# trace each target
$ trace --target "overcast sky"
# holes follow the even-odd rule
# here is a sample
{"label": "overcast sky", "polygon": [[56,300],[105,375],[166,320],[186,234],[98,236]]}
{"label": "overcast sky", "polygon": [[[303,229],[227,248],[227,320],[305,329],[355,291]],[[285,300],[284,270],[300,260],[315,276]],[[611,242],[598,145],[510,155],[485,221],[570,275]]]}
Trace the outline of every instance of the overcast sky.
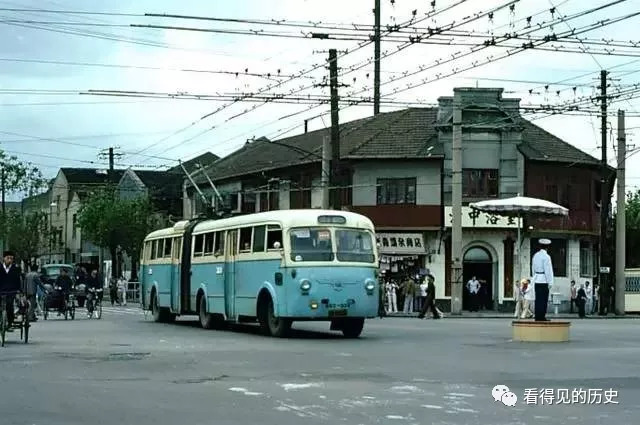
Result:
{"label": "overcast sky", "polygon": [[[207,94],[257,91],[273,83],[265,74],[295,74],[324,62],[329,48],[354,50],[359,42],[297,39],[129,27],[132,23],[235,30],[258,29],[299,33],[304,29],[169,18],[13,11],[8,8],[24,8],[136,14],[161,13],[231,18],[373,24],[373,0],[180,0],[95,1],[69,0],[0,0],[0,148],[39,165],[47,176],[54,176],[59,167],[103,166],[107,163],[96,156],[102,149],[118,145],[124,156],[117,161],[120,166],[171,166],[208,150],[222,156],[228,155],[252,137],[290,135],[303,131],[303,121],[328,110],[326,104],[290,118],[283,117],[310,108],[306,105],[265,104],[241,116],[237,115],[257,103],[238,103],[204,119],[199,118],[223,106],[225,102],[198,100],[165,100],[96,96],[44,91],[129,90],[152,92]],[[505,87],[505,96],[521,98],[523,104],[556,104],[595,94],[601,67],[611,70],[615,85],[610,91],[623,90],[640,80],[640,48],[616,48],[636,52],[638,58],[550,52],[531,50],[396,94],[394,89],[427,80],[507,52],[497,46],[402,79],[402,73],[415,71],[471,47],[416,44],[382,60],[382,95],[401,101],[434,103],[439,96],[451,96],[454,86]],[[525,29],[527,16],[532,16],[532,26],[550,21],[552,4],[563,16],[608,3],[604,0],[520,0],[512,13],[508,8],[456,29],[483,32],[492,31],[497,35]],[[597,116],[553,117],[535,120],[537,124],[592,155],[600,156],[600,122]],[[347,74],[353,65],[365,63],[373,56],[373,44],[339,58],[343,94],[352,91],[372,95],[373,64]],[[542,36],[633,13],[639,8],[636,0],[629,1],[532,34]],[[432,9],[428,0],[382,0],[382,24],[405,23],[415,9],[418,20]],[[491,0],[468,0],[455,8],[419,23],[419,27],[440,27],[507,2]],[[635,40],[640,17],[580,35],[592,39]],[[321,68],[271,91],[282,94],[321,81],[328,69]],[[640,187],[640,155],[630,157],[626,182],[629,189]],[[372,105],[348,107],[340,115],[341,122],[373,114]],[[640,118],[630,117],[627,121],[629,143],[640,145]],[[259,77],[170,70],[166,68],[211,71],[236,71],[263,74]],[[618,120],[610,116],[610,164],[615,165],[614,145]],[[638,100],[615,102],[610,108],[640,112]],[[310,130],[331,125],[328,116],[309,121]],[[444,9],[460,0],[436,0],[436,10]],[[89,64],[153,67],[161,70],[93,66]],[[300,92],[328,95],[328,88],[321,87]],[[27,62],[32,60],[83,63],[78,65]],[[389,54],[400,44],[388,42],[381,49]],[[465,38],[464,43],[478,43],[478,38]],[[532,82],[494,81],[484,78],[527,81]],[[589,45],[589,50],[609,47]],[[383,105],[382,111],[397,109]],[[582,45],[564,44],[574,48]]]}

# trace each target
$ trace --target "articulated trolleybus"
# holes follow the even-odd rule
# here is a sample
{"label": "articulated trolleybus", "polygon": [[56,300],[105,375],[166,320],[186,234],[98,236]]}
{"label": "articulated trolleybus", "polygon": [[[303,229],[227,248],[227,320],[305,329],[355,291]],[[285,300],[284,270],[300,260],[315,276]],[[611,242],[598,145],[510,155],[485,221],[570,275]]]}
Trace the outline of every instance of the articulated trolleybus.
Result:
{"label": "articulated trolleybus", "polygon": [[377,317],[379,304],[378,257],[373,224],[367,217],[350,212],[310,209],[272,211],[216,220],[178,222],[171,228],[156,231],[146,236],[141,263],[141,297],[143,309],[151,311],[155,322],[171,322],[179,315],[198,315],[203,329],[217,328],[227,322],[258,322],[267,335],[285,337],[293,321],[331,321],[331,330],[341,330],[346,337],[355,338],[362,333],[365,318]]}

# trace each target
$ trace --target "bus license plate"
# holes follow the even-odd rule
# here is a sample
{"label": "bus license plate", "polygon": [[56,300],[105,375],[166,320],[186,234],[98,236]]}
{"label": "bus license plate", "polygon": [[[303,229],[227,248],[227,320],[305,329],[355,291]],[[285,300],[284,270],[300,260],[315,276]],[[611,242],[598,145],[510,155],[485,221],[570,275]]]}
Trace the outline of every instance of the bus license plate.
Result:
{"label": "bus license plate", "polygon": [[329,317],[342,317],[347,316],[347,309],[335,309],[329,311]]}

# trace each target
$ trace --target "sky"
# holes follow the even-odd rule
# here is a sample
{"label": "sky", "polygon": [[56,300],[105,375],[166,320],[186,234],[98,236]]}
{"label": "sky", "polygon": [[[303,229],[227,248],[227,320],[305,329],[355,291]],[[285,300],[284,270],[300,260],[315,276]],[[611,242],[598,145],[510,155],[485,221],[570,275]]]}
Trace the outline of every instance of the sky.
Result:
{"label": "sky", "polygon": [[[210,95],[254,92],[329,95],[329,88],[323,85],[329,48],[339,50],[340,95],[373,96],[373,43],[359,48],[360,41],[319,40],[134,27],[130,24],[230,30],[261,30],[299,35],[310,31],[340,33],[345,31],[143,16],[147,13],[188,15],[206,17],[334,24],[373,25],[374,0],[180,0],[113,0],[0,0],[0,141],[0,149],[39,166],[46,177],[54,177],[60,167],[107,167],[107,161],[97,155],[110,146],[119,148],[116,166],[153,169],[172,166],[207,151],[226,157],[253,137],[282,138],[302,132],[307,118],[310,131],[330,125],[327,106],[318,106],[216,101],[99,96],[79,93],[91,90],[112,90]],[[564,47],[587,49],[590,53],[549,52],[533,48],[497,61],[509,49],[493,46],[454,60],[456,52],[470,52],[471,46],[416,44],[399,49],[400,43],[382,42],[382,99],[429,106],[441,96],[452,96],[454,87],[503,87],[505,97],[521,98],[521,105],[557,105],[597,93],[600,69],[611,70],[610,92],[625,91],[640,81],[640,48],[593,45],[634,40],[640,16],[582,34],[591,44],[559,42]],[[636,0],[631,0],[533,32],[536,26],[614,1],[610,0],[518,0],[512,12],[508,7],[455,28],[459,31],[500,35],[509,32],[544,37],[620,17],[638,11]],[[382,25],[406,24],[415,15],[418,36],[429,27],[445,27],[509,2],[492,0],[436,0],[434,17],[429,0],[381,0]],[[593,156],[600,157],[600,117],[585,113],[575,116],[526,115],[542,127]],[[614,99],[609,111],[627,110],[627,144],[640,146],[640,100]],[[640,189],[640,156],[630,152],[627,164],[627,190]],[[340,123],[372,115],[373,105],[367,104],[341,109]],[[609,116],[608,163],[616,165],[617,118]],[[454,39],[458,43],[473,44],[483,39],[468,37]],[[626,56],[595,55],[605,49],[621,52]],[[381,106],[382,113],[404,107],[398,104]],[[302,77],[291,79],[276,75],[298,75],[307,70]],[[233,71],[230,75],[209,71]],[[597,103],[586,107],[597,111]],[[525,28],[531,15],[531,29]],[[246,71],[258,76],[241,75]]]}

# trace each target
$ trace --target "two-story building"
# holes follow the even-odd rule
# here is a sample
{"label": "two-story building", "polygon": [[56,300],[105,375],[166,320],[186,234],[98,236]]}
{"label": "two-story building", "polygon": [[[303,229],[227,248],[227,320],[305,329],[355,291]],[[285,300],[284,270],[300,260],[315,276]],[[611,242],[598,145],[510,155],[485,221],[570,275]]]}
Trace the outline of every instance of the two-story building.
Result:
{"label": "two-story building", "polygon": [[[483,282],[483,304],[486,309],[512,309],[514,280],[530,274],[530,238],[552,237],[553,245],[550,251],[558,278],[554,289],[568,295],[569,279],[580,281],[593,279],[595,266],[595,249],[598,233],[599,161],[523,118],[519,112],[519,99],[502,98],[502,89],[475,89],[456,89],[454,93],[463,110],[463,237],[464,281],[474,275]],[[339,166],[343,176],[339,187],[332,188],[331,203],[335,209],[346,209],[366,215],[374,221],[381,252],[381,270],[386,279],[396,279],[428,269],[436,276],[438,301],[447,306],[451,296],[451,215],[452,121],[454,97],[441,97],[437,108],[411,108],[340,124]],[[263,138],[250,142],[205,170],[234,212],[243,213],[292,208],[316,208],[322,206],[321,165],[323,139],[330,136],[330,129],[324,129],[273,141]],[[472,212],[468,206],[469,202],[515,196],[519,194],[551,200],[570,208],[568,219],[523,220],[523,246],[515,247],[518,221]],[[183,216],[191,218],[202,211],[202,203],[195,190],[187,185]],[[210,199],[213,195],[205,175],[194,178]]]}

